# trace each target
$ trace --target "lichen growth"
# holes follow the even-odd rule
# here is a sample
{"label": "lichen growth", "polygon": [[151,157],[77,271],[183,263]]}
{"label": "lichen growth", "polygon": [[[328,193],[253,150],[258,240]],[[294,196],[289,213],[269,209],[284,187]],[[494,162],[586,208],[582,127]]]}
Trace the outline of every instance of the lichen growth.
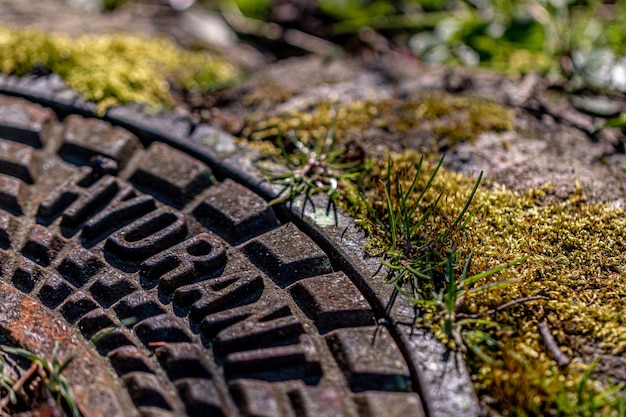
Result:
{"label": "lichen growth", "polygon": [[166,38],[149,38],[119,34],[87,35],[74,38],[67,36],[42,32],[34,29],[13,29],[0,26],[0,48],[3,52],[0,58],[0,71],[6,74],[25,75],[37,70],[57,73],[69,86],[82,94],[85,99],[97,102],[100,114],[113,105],[136,102],[145,103],[153,110],[167,108],[173,104],[171,88],[194,91],[205,90],[231,79],[237,74],[236,68],[224,59],[207,53],[182,50]]}

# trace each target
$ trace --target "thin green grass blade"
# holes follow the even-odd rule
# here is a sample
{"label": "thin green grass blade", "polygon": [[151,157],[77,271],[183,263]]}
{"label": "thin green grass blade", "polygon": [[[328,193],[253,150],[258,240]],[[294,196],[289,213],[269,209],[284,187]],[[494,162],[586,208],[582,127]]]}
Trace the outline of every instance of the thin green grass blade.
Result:
{"label": "thin green grass blade", "polygon": [[61,397],[62,397],[66,404],[70,409],[73,417],[81,417],[81,414],[77,404],[72,390],[67,382],[64,377],[61,382],[59,380],[59,393]]}
{"label": "thin green grass blade", "polygon": [[455,249],[453,245],[453,248],[448,252],[446,270],[446,276],[448,281],[446,290],[445,301],[445,308],[448,313],[454,312],[456,308],[456,300],[457,296],[456,281],[454,274],[454,257]]}
{"label": "thin green grass blade", "polygon": [[399,265],[395,265],[391,263],[386,261],[385,259],[381,259],[380,261],[382,265],[392,270],[399,270],[403,269],[403,267]]}
{"label": "thin green grass blade", "polygon": [[43,364],[44,359],[29,351],[21,348],[17,348],[4,345],[1,345],[0,348],[3,351],[10,354],[14,354],[22,357],[30,361],[35,361],[39,362]]}
{"label": "thin green grass blade", "polygon": [[477,295],[482,293],[500,288],[506,287],[518,281],[518,280],[511,279],[509,280],[503,280],[483,285],[472,289],[467,291],[470,294]]}
{"label": "thin green grass blade", "polygon": [[412,194],[415,189],[416,186],[421,175],[421,172],[424,160],[424,156],[421,156],[420,160],[416,168],[416,173],[414,178],[406,194],[407,198]]}
{"label": "thin green grass blade", "polygon": [[459,215],[453,224],[453,228],[457,226],[458,224],[463,218],[465,214],[469,208],[482,179],[483,174],[482,170],[477,180],[475,183],[473,188],[468,198],[464,207]]}
{"label": "thin green grass blade", "polygon": [[[363,175],[363,174],[364,173],[356,171],[358,172],[345,172],[341,173],[340,178],[344,180],[355,180],[359,178]],[[338,167],[341,169],[348,169],[352,167],[344,168]],[[353,167],[356,168],[356,167],[357,166]]]}
{"label": "thin green grass blade", "polygon": [[409,199],[413,192],[417,184],[420,177],[424,159],[424,157],[422,156],[416,168],[416,173],[410,186],[406,193],[399,194],[402,200],[402,206],[405,212],[408,216],[407,217],[411,217],[413,212],[417,206],[420,200],[413,204],[413,209],[408,211],[407,210]]}
{"label": "thin green grass blade", "polygon": [[85,349],[84,348],[77,351],[79,352],[74,353],[68,357],[56,368],[56,373],[61,374],[76,358],[82,354]]}
{"label": "thin green grass blade", "polygon": [[465,339],[465,344],[467,347],[469,349],[477,356],[483,361],[488,364],[490,364],[494,363],[494,359],[485,353],[478,344],[479,343],[474,342],[473,340]]}
{"label": "thin green grass blade", "polygon": [[[393,184],[395,188],[395,195],[397,199],[398,201],[399,199],[400,211],[404,205],[405,199],[405,195],[404,195],[402,186],[400,182],[400,175],[395,174],[395,180],[394,178]],[[391,169],[389,165],[388,169]]]}
{"label": "thin green grass blade", "polygon": [[462,319],[458,321],[458,325],[464,326],[469,324],[474,325],[487,326],[491,326],[497,328],[501,328],[501,324],[497,322],[489,319],[473,318],[465,318],[467,319]]}
{"label": "thin green grass blade", "polygon": [[[426,222],[431,215],[438,204],[443,195],[443,192],[439,194],[439,195],[433,204],[429,207],[427,209],[420,219],[413,225],[410,231],[411,236],[414,236],[417,232]],[[412,214],[409,216],[412,217]]]}
{"label": "thin green grass blade", "polygon": [[440,160],[434,171],[428,181],[415,203],[414,208],[418,206],[421,202],[423,198],[426,193],[430,188],[438,172],[441,167],[445,157],[445,154]]}
{"label": "thin green grass blade", "polygon": [[361,202],[365,207],[368,213],[368,220],[373,219],[375,224],[379,227],[382,232],[385,228],[384,224],[380,218],[376,213],[372,206],[363,195],[358,188],[354,190],[356,191],[358,197]]}
{"label": "thin green grass blade", "polygon": [[58,358],[59,342],[57,341],[55,341],[53,346],[52,357],[52,362],[53,366],[56,366],[59,362],[58,363]]}
{"label": "thin green grass blade", "polygon": [[413,237],[416,233],[426,221],[430,216],[431,212],[432,214],[431,208],[428,208],[420,218],[409,230],[409,235]]}
{"label": "thin green grass blade", "polygon": [[413,267],[409,265],[403,268],[405,268],[417,277],[422,278],[428,280],[432,280],[432,276],[430,276],[424,273],[419,271]]}
{"label": "thin green grass blade", "polygon": [[583,377],[579,383],[577,390],[577,395],[579,404],[583,402],[583,391],[594,370],[600,361],[600,358],[596,358],[584,372]]}
{"label": "thin green grass blade", "polygon": [[621,116],[616,118],[610,119],[603,125],[599,129],[605,128],[616,127],[626,127],[626,118],[625,116]]}
{"label": "thin green grass blade", "polygon": [[467,333],[472,333],[476,341],[486,344],[488,346],[493,347],[497,347],[502,345],[502,343],[491,336],[487,333],[480,330],[472,330]]}
{"label": "thin green grass blade", "polygon": [[392,248],[395,249],[397,248],[397,240],[396,219],[394,213],[391,199],[390,190],[388,190],[388,183],[384,188],[386,203],[387,210],[388,214],[389,228],[391,236],[392,244]]}
{"label": "thin green grass blade", "polygon": [[277,182],[281,180],[283,180],[293,178],[294,174],[292,172],[288,172],[280,174],[271,172],[272,171],[267,171],[267,174],[270,179],[270,181]]}
{"label": "thin green grass blade", "polygon": [[519,264],[527,260],[529,256],[523,256],[512,261],[498,266],[492,269],[475,275],[471,277],[466,280],[466,285],[470,285],[486,277],[488,277],[503,270]]}
{"label": "thin green grass blade", "polygon": [[616,398],[612,398],[614,395],[619,393],[623,389],[624,385],[622,384],[615,385],[611,383],[608,388],[600,392],[595,395],[594,399],[599,402],[601,406],[604,405],[610,405],[616,402]]}
{"label": "thin green grass blade", "polygon": [[472,260],[474,253],[475,252],[471,251],[464,265],[461,276],[459,284],[459,289],[463,289],[466,283],[467,277],[469,270],[470,264]]}
{"label": "thin green grass blade", "polygon": [[472,211],[471,211],[469,215],[467,216],[463,222],[460,227],[461,230],[466,229],[471,220],[473,219],[477,211],[477,209]]}

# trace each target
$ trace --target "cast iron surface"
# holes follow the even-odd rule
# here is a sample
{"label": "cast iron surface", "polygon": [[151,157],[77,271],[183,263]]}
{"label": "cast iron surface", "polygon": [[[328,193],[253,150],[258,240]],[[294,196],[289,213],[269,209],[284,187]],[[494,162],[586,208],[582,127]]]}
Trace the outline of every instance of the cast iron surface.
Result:
{"label": "cast iron surface", "polygon": [[316,207],[271,209],[266,202],[275,192],[254,169],[255,152],[237,145],[226,134],[172,115],[147,116],[135,106],[112,109],[103,120],[92,117],[94,109],[52,76],[26,79],[0,77],[0,90],[52,107],[46,108],[19,98],[0,96],[0,246],[1,280],[0,329],[13,343],[47,356],[58,339],[64,355],[88,347],[67,372],[84,415],[201,416],[404,416],[473,415],[479,411],[467,373],[457,356],[448,352],[429,335],[398,323],[412,321],[412,311],[400,301],[387,309],[390,294],[381,277],[372,277],[378,261],[361,258],[362,236],[346,216],[328,216]]}

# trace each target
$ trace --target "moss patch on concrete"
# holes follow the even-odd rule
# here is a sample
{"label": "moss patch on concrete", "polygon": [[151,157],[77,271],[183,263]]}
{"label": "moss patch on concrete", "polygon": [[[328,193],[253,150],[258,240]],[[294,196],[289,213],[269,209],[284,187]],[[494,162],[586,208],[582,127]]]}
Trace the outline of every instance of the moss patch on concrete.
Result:
{"label": "moss patch on concrete", "polygon": [[[626,318],[623,313],[623,297],[626,292],[626,219],[622,208],[612,208],[604,204],[587,204],[581,189],[562,202],[544,203],[549,186],[519,194],[493,184],[486,184],[476,193],[472,206],[475,213],[469,227],[454,236],[438,250],[447,250],[453,242],[463,254],[474,253],[469,275],[480,273],[523,256],[529,256],[526,262],[481,281],[480,285],[506,280],[514,281],[511,285],[467,297],[459,306],[456,317],[475,317],[492,322],[474,326],[499,343],[495,344],[483,343],[480,347],[490,360],[486,360],[470,351],[466,352],[477,390],[489,405],[503,415],[618,415],[620,408],[626,406],[626,394],[610,384],[606,374],[594,374],[590,368],[589,351],[580,351],[580,339],[597,355],[623,356],[626,349]],[[474,184],[474,179],[441,169],[435,179],[421,210],[414,214],[417,220],[441,193],[444,201],[435,208],[434,215],[422,228],[426,236],[437,235],[447,228],[464,206]],[[385,164],[380,162],[362,182],[361,191],[382,219],[385,215],[385,192],[379,181],[385,177]],[[398,173],[393,181],[399,180],[406,190],[416,174],[414,169],[419,157],[414,151],[392,156],[392,170]],[[444,333],[444,319],[436,308],[423,308],[420,322],[452,348],[461,348]],[[559,368],[537,327],[545,321],[560,350],[573,360],[566,366]],[[374,233],[372,246],[387,254],[394,250],[384,235]],[[356,204],[345,207],[359,220],[372,216]],[[507,303],[533,297],[543,297],[498,310]],[[417,195],[434,168],[431,164],[416,190]]]}
{"label": "moss patch on concrete", "polygon": [[413,97],[404,100],[396,99],[384,100],[376,103],[359,101],[343,104],[322,102],[305,112],[292,111],[270,117],[263,115],[251,116],[246,123],[241,135],[253,141],[273,140],[291,134],[304,143],[310,143],[312,137],[325,137],[330,129],[334,129],[339,140],[361,135],[366,128],[376,128],[393,133],[433,137],[436,142],[446,141],[448,146],[453,146],[462,141],[473,141],[482,133],[493,131],[498,132],[506,131],[513,128],[513,111],[491,101],[434,92]]}
{"label": "moss patch on concrete", "polygon": [[[501,189],[482,193],[478,197],[476,203],[482,217],[474,224],[469,245],[478,254],[475,267],[484,268],[503,259],[521,254],[529,255],[529,260],[516,269],[506,272],[519,281],[514,285],[471,302],[466,306],[469,312],[484,312],[513,299],[539,295],[547,297],[547,301],[535,302],[509,309],[493,316],[502,328],[491,330],[503,343],[503,349],[497,353],[495,365],[474,363],[478,389],[498,398],[499,409],[520,413],[526,409],[536,415],[547,415],[557,410],[563,415],[584,415],[583,410],[590,405],[594,390],[606,390],[607,386],[595,382],[593,377],[587,382],[581,382],[581,371],[586,367],[582,360],[585,355],[573,341],[581,338],[594,348],[595,354],[622,355],[626,347],[626,319],[623,314],[623,297],[626,292],[626,223],[623,210],[602,204],[585,204],[582,192],[572,195],[568,201],[543,205],[535,199],[532,192],[520,195]],[[538,330],[538,324],[546,321],[558,347],[573,360],[565,369],[558,368]],[[610,415],[626,405],[626,397],[622,397],[588,415]],[[582,388],[589,398],[579,398],[578,393]]]}
{"label": "moss patch on concrete", "polygon": [[98,103],[100,113],[113,105],[137,102],[145,103],[155,110],[170,107],[173,103],[170,87],[186,90],[205,90],[231,79],[238,74],[236,68],[224,59],[205,52],[193,52],[180,49],[172,42],[164,38],[148,38],[118,34],[92,35],[75,38],[28,29],[13,29],[0,26],[0,71],[7,74],[23,75],[38,71],[56,72],[70,86],[83,94],[84,98]]}

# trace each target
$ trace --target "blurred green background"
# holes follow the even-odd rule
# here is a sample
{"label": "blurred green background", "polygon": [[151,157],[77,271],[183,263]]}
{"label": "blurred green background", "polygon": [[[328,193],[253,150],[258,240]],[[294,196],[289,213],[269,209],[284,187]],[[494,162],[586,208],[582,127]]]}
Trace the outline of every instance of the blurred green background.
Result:
{"label": "blurred green background", "polygon": [[566,83],[570,90],[586,88],[626,91],[626,2],[566,0],[395,0],[313,0],[287,1],[223,0],[219,2],[201,1],[196,5],[224,11],[237,11],[250,18],[294,28],[331,42],[350,52],[358,52],[376,37],[371,36],[372,31],[386,39],[391,49],[412,54],[425,62],[470,66],[481,66],[505,72],[524,73],[535,71],[550,75],[557,82]]}
{"label": "blurred green background", "polygon": [[[189,8],[220,13],[240,37],[279,58],[310,52],[324,51],[324,45],[332,45],[335,52],[360,53],[373,49],[379,53],[383,48],[412,55],[426,62],[473,67],[478,66],[515,74],[538,72],[548,75],[553,84],[562,85],[569,91],[578,91],[582,89],[626,91],[626,2],[605,0],[298,0],[160,0],[181,11]],[[70,0],[75,2],[98,3],[101,11],[112,11],[131,0]],[[285,39],[285,30],[311,36],[302,42]]]}

